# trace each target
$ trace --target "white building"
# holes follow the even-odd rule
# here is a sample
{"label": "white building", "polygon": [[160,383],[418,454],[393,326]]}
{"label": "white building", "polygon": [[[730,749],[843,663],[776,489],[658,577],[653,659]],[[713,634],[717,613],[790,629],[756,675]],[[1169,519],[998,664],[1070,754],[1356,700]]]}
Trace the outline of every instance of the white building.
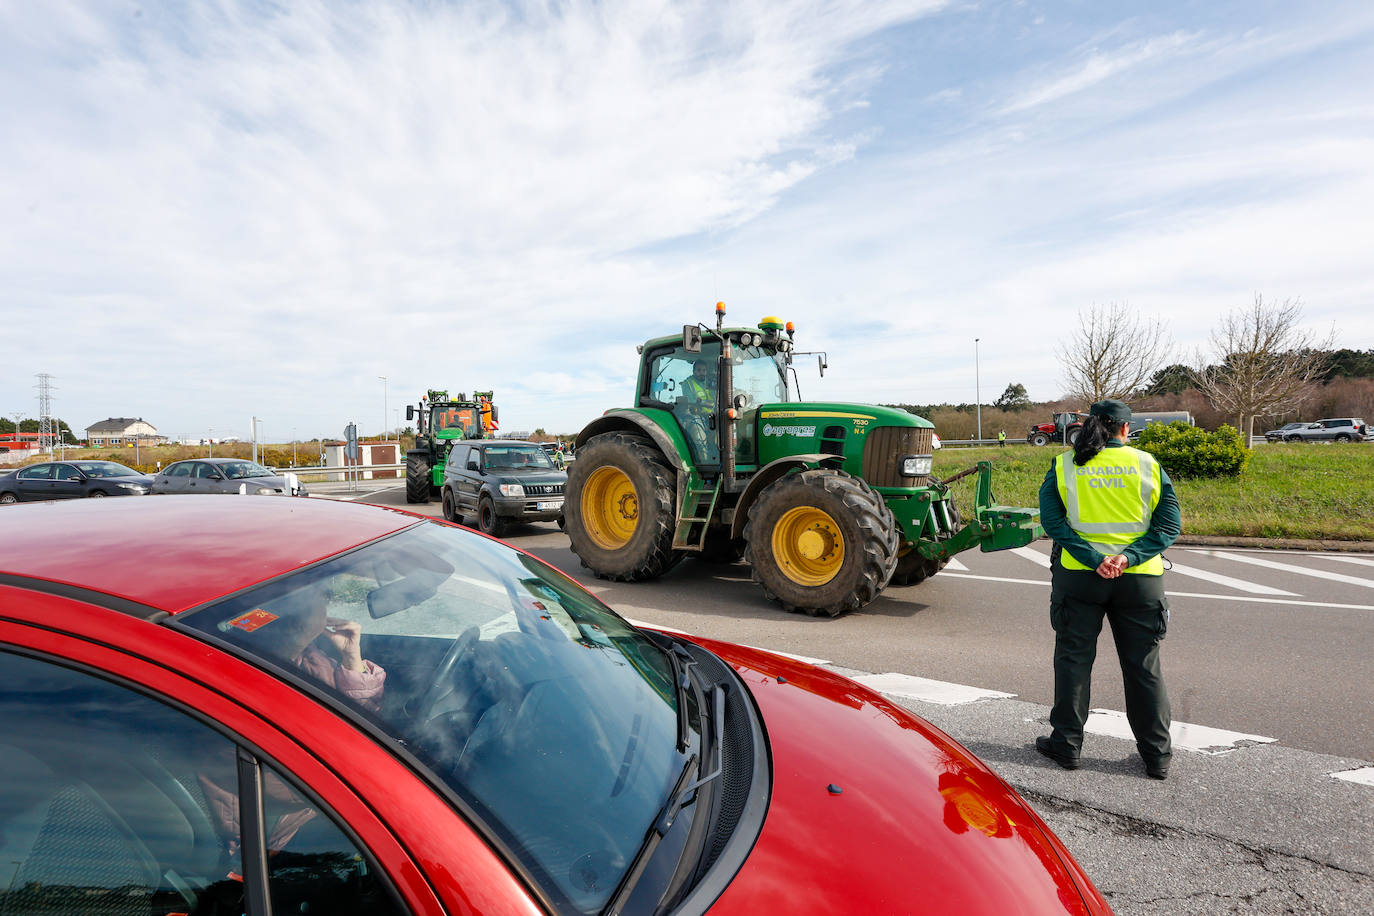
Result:
{"label": "white building", "polygon": [[88,444],[93,447],[135,445],[156,445],[165,444],[167,440],[165,436],[160,435],[154,427],[141,418],[110,418],[87,427],[85,431]]}

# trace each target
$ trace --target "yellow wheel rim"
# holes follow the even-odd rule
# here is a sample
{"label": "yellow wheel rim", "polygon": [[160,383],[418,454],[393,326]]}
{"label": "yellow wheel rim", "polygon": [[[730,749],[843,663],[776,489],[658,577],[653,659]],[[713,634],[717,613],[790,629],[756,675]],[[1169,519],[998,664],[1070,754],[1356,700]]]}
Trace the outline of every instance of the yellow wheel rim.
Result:
{"label": "yellow wheel rim", "polygon": [[598,468],[589,477],[581,494],[581,511],[584,524],[591,539],[603,550],[616,550],[623,548],[634,534],[639,517],[637,493],[632,482],[620,469],[610,466]]}
{"label": "yellow wheel rim", "polygon": [[791,580],[803,586],[819,586],[830,582],[840,570],[844,561],[845,550],[844,539],[836,522],[828,513],[812,506],[800,506],[789,510],[780,518],[772,533],[772,546],[774,557],[783,573]]}

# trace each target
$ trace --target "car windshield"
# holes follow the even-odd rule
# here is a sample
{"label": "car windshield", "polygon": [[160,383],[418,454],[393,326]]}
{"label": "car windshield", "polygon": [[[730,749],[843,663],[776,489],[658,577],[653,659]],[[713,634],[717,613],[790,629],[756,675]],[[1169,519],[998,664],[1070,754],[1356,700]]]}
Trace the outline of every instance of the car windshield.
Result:
{"label": "car windshield", "polygon": [[76,462],[76,466],[85,476],[93,478],[108,478],[132,476],[138,476],[140,472],[116,463],[96,461],[98,462]]}
{"label": "car windshield", "polygon": [[599,912],[615,891],[682,770],[672,664],[662,650],[562,574],[502,544],[429,521],[174,620],[315,690],[381,729],[448,788],[514,854],[563,911]]}
{"label": "car windshield", "polygon": [[274,476],[273,472],[264,466],[248,461],[228,462],[218,465],[221,471],[228,479],[237,479]]}
{"label": "car windshield", "polygon": [[483,467],[488,470],[507,469],[544,469],[553,470],[554,466],[547,452],[537,445],[520,445],[518,446],[487,446],[484,450]]}

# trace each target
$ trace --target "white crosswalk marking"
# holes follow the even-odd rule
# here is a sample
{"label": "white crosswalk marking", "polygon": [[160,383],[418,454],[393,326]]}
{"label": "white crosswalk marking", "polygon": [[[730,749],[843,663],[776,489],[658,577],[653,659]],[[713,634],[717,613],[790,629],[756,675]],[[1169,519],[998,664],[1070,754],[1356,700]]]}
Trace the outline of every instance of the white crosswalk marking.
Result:
{"label": "white crosswalk marking", "polygon": [[1217,551],[1205,550],[1197,552],[1228,560],[1274,569],[1298,575],[1303,575],[1370,588],[1374,588],[1374,580],[1299,566],[1289,563],[1282,563],[1249,555]]}
{"label": "white crosswalk marking", "polygon": [[1169,558],[1169,571],[1177,574],[1210,582],[1254,594],[1265,595],[1295,597],[1296,593],[1239,579],[1181,564]]}
{"label": "white crosswalk marking", "polygon": [[1015,694],[956,684],[897,673],[887,673],[858,676],[853,679],[883,694],[920,700],[941,705],[962,705],[984,699],[1001,699],[1014,698]]}
{"label": "white crosswalk marking", "polygon": [[[1173,572],[1254,594],[1264,595],[1297,597],[1295,593],[1215,573],[1208,572],[1175,562],[1170,558]],[[1011,550],[1015,554],[1031,560],[1041,566],[1047,568],[1051,565],[1049,557],[1030,547],[1022,547]]]}
{"label": "white crosswalk marking", "polygon": [[1374,767],[1365,767],[1357,769],[1328,774],[1335,778],[1347,781],[1370,786],[1374,786]]}
{"label": "white crosswalk marking", "polygon": [[968,567],[966,566],[956,558],[951,558],[944,569],[957,572],[969,572]]}
{"label": "white crosswalk marking", "polygon": [[[1210,755],[1225,754],[1247,744],[1264,744],[1277,742],[1275,738],[1247,734],[1180,722],[1173,722],[1170,731],[1175,749]],[[1129,740],[1135,740],[1124,712],[1102,709],[1092,709],[1084,728],[1086,732]]]}
{"label": "white crosswalk marking", "polygon": [[1374,559],[1357,556],[1350,556],[1327,554],[1308,554],[1308,556],[1319,557],[1344,563],[1374,567]]}

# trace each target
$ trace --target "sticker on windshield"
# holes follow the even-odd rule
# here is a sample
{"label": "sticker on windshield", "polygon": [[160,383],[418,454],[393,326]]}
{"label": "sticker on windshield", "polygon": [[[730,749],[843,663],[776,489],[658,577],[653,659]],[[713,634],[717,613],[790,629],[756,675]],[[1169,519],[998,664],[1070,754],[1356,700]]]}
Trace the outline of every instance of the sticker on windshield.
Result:
{"label": "sticker on windshield", "polygon": [[220,624],[220,629],[236,628],[245,632],[252,632],[278,619],[278,616],[262,609],[256,609],[231,619]]}

